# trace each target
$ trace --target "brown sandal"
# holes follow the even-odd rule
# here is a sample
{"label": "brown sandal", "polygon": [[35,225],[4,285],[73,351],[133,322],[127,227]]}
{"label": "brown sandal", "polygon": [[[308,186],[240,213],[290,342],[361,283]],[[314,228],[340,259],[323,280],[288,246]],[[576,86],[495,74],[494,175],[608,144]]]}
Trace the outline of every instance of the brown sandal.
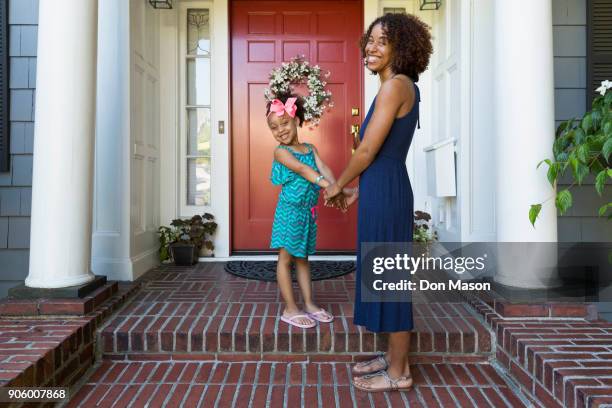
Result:
{"label": "brown sandal", "polygon": [[[368,374],[358,378],[368,379],[373,377],[382,376],[386,381],[386,387],[378,388],[374,388],[364,387],[359,385],[355,383],[355,380],[353,380],[353,386],[358,389],[367,392],[376,392],[399,391],[410,391],[413,387],[412,380],[412,376],[401,376],[393,380],[388,374],[386,370],[382,370],[372,374]],[[400,381],[407,381],[409,380],[411,381],[409,386],[405,387],[400,387],[399,384]]]}
{"label": "brown sandal", "polygon": [[[356,365],[352,367],[352,373],[356,375],[365,375],[375,373],[382,370],[386,370],[388,367],[388,362],[385,357],[384,354],[380,354],[379,356],[371,360],[364,362],[357,363]],[[370,367],[376,363],[380,363],[380,366]],[[358,364],[365,369],[363,371],[359,369]]]}

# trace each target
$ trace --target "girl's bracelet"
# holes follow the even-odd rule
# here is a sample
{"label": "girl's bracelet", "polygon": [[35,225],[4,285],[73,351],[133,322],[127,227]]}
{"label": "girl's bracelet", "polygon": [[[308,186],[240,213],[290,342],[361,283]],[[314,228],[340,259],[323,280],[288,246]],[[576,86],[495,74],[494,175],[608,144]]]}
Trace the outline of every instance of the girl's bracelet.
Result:
{"label": "girl's bracelet", "polygon": [[316,178],[315,183],[315,184],[319,185],[318,184],[322,179],[324,179],[324,176],[322,175],[320,175]]}

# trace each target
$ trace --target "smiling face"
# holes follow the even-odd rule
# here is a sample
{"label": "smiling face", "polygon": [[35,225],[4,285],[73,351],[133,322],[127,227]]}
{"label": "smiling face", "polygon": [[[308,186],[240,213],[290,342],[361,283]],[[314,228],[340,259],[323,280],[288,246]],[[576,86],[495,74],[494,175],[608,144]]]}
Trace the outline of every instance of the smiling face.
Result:
{"label": "smiling face", "polygon": [[376,24],[372,29],[365,45],[365,57],[366,67],[371,71],[379,73],[383,71],[391,69],[393,54],[392,47],[386,34],[381,24]]}
{"label": "smiling face", "polygon": [[267,122],[272,134],[277,141],[278,142],[285,145],[290,145],[295,143],[297,138],[297,125],[298,117],[292,118],[285,112],[282,116],[278,116],[273,112],[267,116]]}

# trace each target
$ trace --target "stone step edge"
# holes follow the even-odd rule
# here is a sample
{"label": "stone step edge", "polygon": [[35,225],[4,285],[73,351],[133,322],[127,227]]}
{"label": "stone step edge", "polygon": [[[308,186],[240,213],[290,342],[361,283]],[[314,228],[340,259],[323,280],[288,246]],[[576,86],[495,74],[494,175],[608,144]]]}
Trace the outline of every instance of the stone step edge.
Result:
{"label": "stone step edge", "polygon": [[117,294],[119,289],[117,281],[108,281],[107,283],[98,288],[90,294],[82,298],[44,298],[22,299],[4,299],[0,301],[0,317],[39,317],[84,316],[96,311]]}
{"label": "stone step edge", "polygon": [[[241,334],[219,333],[188,334],[167,332],[163,333],[104,333],[98,332],[98,342],[101,352],[108,353],[187,352],[203,353],[226,352],[260,353],[279,352],[316,353],[323,352],[348,353],[375,352],[386,349],[387,337],[366,333],[326,335],[321,336],[316,333],[271,333],[264,336],[260,335],[246,336]],[[465,354],[494,352],[494,335],[489,330],[481,332],[461,334],[417,332],[411,342],[411,350],[422,353],[454,353]]]}
{"label": "stone step edge", "polygon": [[[251,353],[237,353],[231,352],[229,353],[133,353],[129,354],[115,353],[105,353],[101,355],[101,360],[124,361],[153,361],[176,362],[187,362],[191,361],[204,362],[318,362],[357,362],[366,360],[376,357],[380,353],[348,353],[328,354],[316,353],[312,354],[302,353],[265,353],[261,354]],[[418,353],[410,353],[410,363],[489,363],[494,360],[492,354],[469,354],[463,355],[439,353],[422,354]]]}

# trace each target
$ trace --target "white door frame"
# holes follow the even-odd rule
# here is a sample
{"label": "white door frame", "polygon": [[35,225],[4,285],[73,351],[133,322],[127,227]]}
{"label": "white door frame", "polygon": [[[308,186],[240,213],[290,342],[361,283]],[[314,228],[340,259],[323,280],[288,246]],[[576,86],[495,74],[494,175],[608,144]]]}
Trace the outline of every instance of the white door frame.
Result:
{"label": "white door frame", "polygon": [[[229,146],[231,125],[229,119],[229,31],[228,0],[200,1],[179,1],[173,10],[161,12],[160,51],[162,83],[161,88],[161,152],[161,223],[166,226],[172,219],[210,212],[215,216],[218,227],[214,240],[216,257],[229,257],[230,245],[230,207]],[[186,35],[184,17],[188,8],[209,8],[211,25],[211,102],[212,106],[211,119],[211,206],[203,207],[188,207],[184,205],[185,188],[181,185],[184,178],[181,159],[182,137],[186,128],[184,109],[185,99],[185,84],[184,43]],[[225,133],[220,134],[218,126],[220,121],[224,122]]]}

